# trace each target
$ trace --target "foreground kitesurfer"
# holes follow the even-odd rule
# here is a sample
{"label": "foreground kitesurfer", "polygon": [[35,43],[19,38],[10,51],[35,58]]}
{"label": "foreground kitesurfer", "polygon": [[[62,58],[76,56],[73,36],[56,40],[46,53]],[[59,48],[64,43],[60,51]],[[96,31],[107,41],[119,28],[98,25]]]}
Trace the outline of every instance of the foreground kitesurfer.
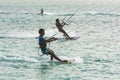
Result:
{"label": "foreground kitesurfer", "polygon": [[41,28],[39,31],[39,35],[40,33],[39,38],[39,48],[40,48],[42,53],[47,55],[51,55],[51,60],[53,60],[53,58],[54,58],[59,61],[61,62],[68,63],[68,60],[62,60],[55,55],[54,52],[55,51],[50,50],[52,49],[47,48],[47,42],[51,42],[56,40],[58,39],[53,37],[49,39],[45,39],[44,37],[45,33],[44,29]]}

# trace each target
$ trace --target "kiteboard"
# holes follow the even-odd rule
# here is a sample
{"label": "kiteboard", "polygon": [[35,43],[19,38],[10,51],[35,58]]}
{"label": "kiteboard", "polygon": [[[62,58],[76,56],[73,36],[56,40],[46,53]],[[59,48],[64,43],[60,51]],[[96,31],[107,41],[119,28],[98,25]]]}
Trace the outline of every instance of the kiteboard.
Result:
{"label": "kiteboard", "polygon": [[74,57],[70,58],[63,56],[59,57],[64,61],[62,62],[66,64],[79,63],[83,63],[83,59],[80,57]]}
{"label": "kiteboard", "polygon": [[78,36],[74,37],[71,37],[70,41],[71,40],[75,40],[81,38]]}
{"label": "kiteboard", "polygon": [[63,63],[70,64],[76,60],[74,59],[70,59],[72,60],[65,60],[65,62]]}
{"label": "kiteboard", "polygon": [[70,39],[62,38],[57,38],[57,40],[64,40],[62,41],[67,40],[76,40],[80,38],[79,36],[74,36],[76,37],[70,37]]}

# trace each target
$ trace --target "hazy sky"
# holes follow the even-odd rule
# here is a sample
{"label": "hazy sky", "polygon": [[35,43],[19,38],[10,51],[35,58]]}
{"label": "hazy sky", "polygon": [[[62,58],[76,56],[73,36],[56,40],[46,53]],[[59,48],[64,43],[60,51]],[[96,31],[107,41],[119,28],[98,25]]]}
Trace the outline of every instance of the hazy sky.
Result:
{"label": "hazy sky", "polygon": [[97,5],[120,5],[120,0],[0,0],[0,5],[5,5],[5,4],[7,5],[11,4],[16,5],[14,4],[22,5],[20,4],[27,5],[32,5],[30,4],[35,5],[41,5],[54,4],[59,5],[64,4],[68,4],[81,5],[94,5],[92,4]]}

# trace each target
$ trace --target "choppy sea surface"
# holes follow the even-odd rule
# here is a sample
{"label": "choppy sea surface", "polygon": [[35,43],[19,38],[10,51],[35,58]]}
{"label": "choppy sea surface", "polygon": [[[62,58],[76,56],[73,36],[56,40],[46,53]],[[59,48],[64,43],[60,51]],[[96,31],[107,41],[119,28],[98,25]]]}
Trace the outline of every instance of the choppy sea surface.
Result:
{"label": "choppy sea surface", "polygon": [[[112,6],[110,7],[104,6],[53,6],[49,5],[45,6],[12,6],[8,5],[10,6],[0,6],[0,80],[120,80],[120,6]],[[66,58],[67,59],[76,59],[70,64],[64,64],[59,62],[55,60],[51,61],[49,56],[44,56],[40,57],[37,53],[42,54],[39,49],[39,52],[38,49],[38,41],[37,37],[39,36],[38,31],[40,28],[44,28],[46,31],[46,35],[44,36],[50,37],[56,33],[55,37],[61,38],[62,34],[57,31],[55,24],[55,19],[58,18],[62,20],[65,19],[64,21],[71,24],[64,26],[64,29],[67,31],[70,36],[79,36],[80,38],[76,40],[59,40],[52,42],[47,46],[53,50],[54,50],[55,54],[62,59]],[[40,11],[41,8],[45,9],[44,10],[44,14],[43,16],[39,15],[37,15]],[[74,14],[72,17],[70,15]],[[68,20],[66,19],[71,18]]]}

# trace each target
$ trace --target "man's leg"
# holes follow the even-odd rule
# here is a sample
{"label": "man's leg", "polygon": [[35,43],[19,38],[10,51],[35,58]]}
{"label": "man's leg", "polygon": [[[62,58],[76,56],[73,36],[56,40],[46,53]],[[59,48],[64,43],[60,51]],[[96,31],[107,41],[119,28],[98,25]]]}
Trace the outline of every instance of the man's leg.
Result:
{"label": "man's leg", "polygon": [[69,35],[64,31],[63,31],[67,39],[71,39]]}
{"label": "man's leg", "polygon": [[61,32],[63,33],[66,38],[67,39],[71,39],[69,35],[63,30]]}
{"label": "man's leg", "polygon": [[64,35],[65,33],[66,39],[71,39],[69,35],[65,32]]}
{"label": "man's leg", "polygon": [[49,49],[48,54],[52,55],[51,56],[51,60],[53,60],[53,58],[54,58],[59,61],[63,61],[61,59],[57,57],[54,53],[55,52]]}
{"label": "man's leg", "polygon": [[51,54],[51,60],[53,60],[53,56]]}
{"label": "man's leg", "polygon": [[55,55],[54,52],[54,50],[53,52],[50,48],[48,51],[48,54],[52,55],[51,56],[51,60],[53,60],[53,58],[54,58],[59,61],[62,62],[67,63],[69,61],[67,60],[62,60]]}
{"label": "man's leg", "polygon": [[57,60],[61,62],[67,63],[69,61],[67,60],[62,60],[59,58],[53,53],[51,53],[51,57],[52,56]]}

